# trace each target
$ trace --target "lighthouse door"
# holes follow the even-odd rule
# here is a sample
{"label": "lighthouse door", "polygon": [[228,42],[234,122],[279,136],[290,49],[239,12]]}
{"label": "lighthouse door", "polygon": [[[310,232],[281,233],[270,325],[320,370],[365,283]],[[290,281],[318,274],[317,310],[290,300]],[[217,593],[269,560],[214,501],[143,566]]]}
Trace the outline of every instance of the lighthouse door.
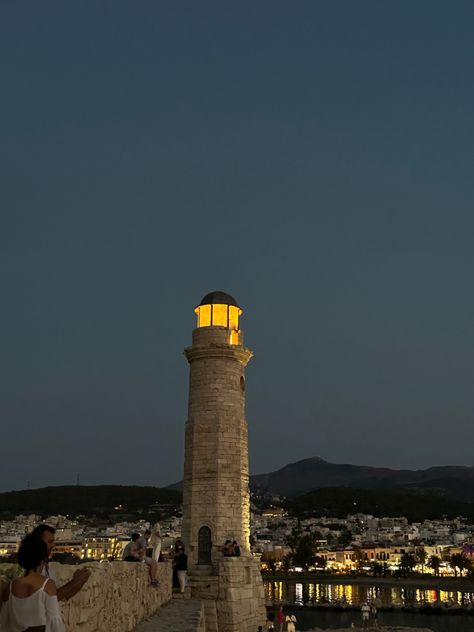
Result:
{"label": "lighthouse door", "polygon": [[198,565],[211,565],[211,549],[212,545],[211,538],[211,531],[208,526],[204,526],[199,529],[198,536]]}

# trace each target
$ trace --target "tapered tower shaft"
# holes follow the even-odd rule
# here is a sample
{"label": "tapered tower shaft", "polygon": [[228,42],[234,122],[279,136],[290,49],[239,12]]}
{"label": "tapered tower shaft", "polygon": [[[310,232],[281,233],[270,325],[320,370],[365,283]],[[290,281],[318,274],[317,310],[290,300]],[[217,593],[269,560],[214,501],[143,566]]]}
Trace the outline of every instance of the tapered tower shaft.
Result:
{"label": "tapered tower shaft", "polygon": [[245,413],[245,368],[253,353],[244,347],[242,333],[238,328],[238,317],[241,313],[233,298],[223,293],[216,292],[203,298],[203,303],[197,307],[198,327],[193,331],[192,346],[184,350],[190,366],[188,418],[186,422],[182,536],[188,551],[190,565],[215,563],[222,554],[220,548],[227,539],[237,540],[244,556],[249,554],[249,500],[248,437]]}
{"label": "tapered tower shaft", "polygon": [[[186,423],[182,537],[188,554],[189,588],[192,598],[203,601],[206,632],[254,632],[265,623],[265,607],[263,585],[258,561],[251,556],[249,541],[249,487],[247,426],[245,416],[245,368],[253,353],[243,346],[243,336],[239,328],[239,317],[243,312],[231,296],[222,292],[214,292],[206,296],[195,310],[197,316],[197,326],[192,335],[192,345],[184,350],[190,369],[188,418]],[[224,557],[222,548],[226,540],[236,540],[241,550],[241,556]]]}

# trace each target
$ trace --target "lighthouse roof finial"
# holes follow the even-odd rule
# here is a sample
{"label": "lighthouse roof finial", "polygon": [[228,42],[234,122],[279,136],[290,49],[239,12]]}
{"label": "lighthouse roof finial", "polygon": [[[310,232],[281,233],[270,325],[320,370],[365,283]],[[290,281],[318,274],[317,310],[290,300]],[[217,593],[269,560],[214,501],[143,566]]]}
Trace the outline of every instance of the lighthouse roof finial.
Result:
{"label": "lighthouse roof finial", "polygon": [[222,291],[214,291],[205,295],[199,304],[199,306],[203,305],[216,304],[221,304],[234,306],[239,307],[237,301],[230,295]]}

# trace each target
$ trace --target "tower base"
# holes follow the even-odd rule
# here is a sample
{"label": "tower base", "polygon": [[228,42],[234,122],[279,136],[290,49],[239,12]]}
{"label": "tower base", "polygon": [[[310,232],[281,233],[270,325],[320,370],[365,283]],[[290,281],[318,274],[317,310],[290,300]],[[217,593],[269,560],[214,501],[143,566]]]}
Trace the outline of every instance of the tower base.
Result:
{"label": "tower base", "polygon": [[195,566],[189,573],[192,598],[203,601],[206,621],[206,632],[255,632],[259,625],[264,626],[266,617],[263,583],[258,562],[251,557],[223,557],[215,567],[207,566]]}

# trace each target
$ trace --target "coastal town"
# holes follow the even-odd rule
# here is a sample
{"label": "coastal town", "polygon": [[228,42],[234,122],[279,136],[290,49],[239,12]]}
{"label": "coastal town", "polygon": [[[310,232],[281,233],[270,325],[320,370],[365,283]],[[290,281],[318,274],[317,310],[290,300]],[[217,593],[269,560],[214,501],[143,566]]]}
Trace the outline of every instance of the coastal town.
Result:
{"label": "coastal town", "polygon": [[[251,542],[253,555],[259,560],[263,573],[283,572],[287,573],[322,572],[337,574],[356,573],[382,576],[415,572],[442,577],[459,577],[470,573],[474,559],[474,525],[468,523],[462,518],[409,522],[406,517],[380,517],[359,513],[349,514],[346,518],[320,517],[301,520],[288,514],[280,505],[251,512]],[[58,560],[72,562],[120,560],[132,532],[143,533],[151,524],[145,519],[134,520],[102,521],[90,517],[55,515],[48,516],[19,514],[12,520],[0,522],[0,558],[6,560],[14,556],[23,537],[42,521],[56,528],[56,542],[54,555]],[[167,513],[160,521],[164,554],[172,555],[174,544],[181,535],[182,520],[180,510]]]}

